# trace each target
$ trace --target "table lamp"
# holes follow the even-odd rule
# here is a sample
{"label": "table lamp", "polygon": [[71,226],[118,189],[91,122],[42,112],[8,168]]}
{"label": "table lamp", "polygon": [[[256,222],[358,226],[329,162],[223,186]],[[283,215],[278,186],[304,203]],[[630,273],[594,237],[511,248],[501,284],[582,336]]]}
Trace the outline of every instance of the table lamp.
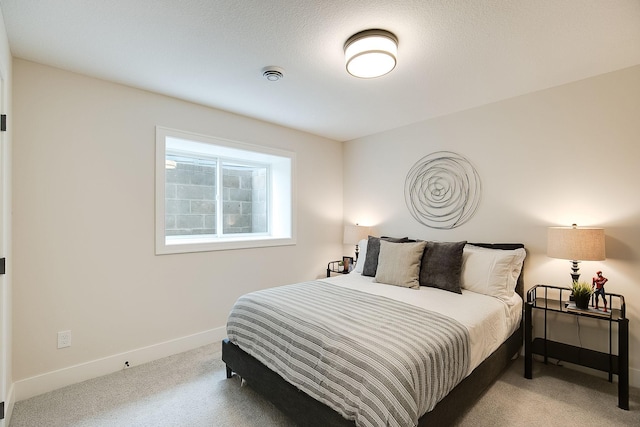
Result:
{"label": "table lamp", "polygon": [[547,253],[548,257],[570,260],[572,261],[572,271],[571,275],[573,282],[577,282],[580,277],[578,263],[581,261],[597,261],[605,259],[605,240],[604,229],[600,228],[577,227],[574,223],[571,227],[552,227],[548,228]]}
{"label": "table lamp", "polygon": [[358,261],[359,249],[358,244],[360,240],[364,239],[368,237],[370,231],[370,227],[359,226],[358,224],[354,225],[348,225],[344,227],[344,231],[343,244],[351,244],[355,245],[355,260]]}

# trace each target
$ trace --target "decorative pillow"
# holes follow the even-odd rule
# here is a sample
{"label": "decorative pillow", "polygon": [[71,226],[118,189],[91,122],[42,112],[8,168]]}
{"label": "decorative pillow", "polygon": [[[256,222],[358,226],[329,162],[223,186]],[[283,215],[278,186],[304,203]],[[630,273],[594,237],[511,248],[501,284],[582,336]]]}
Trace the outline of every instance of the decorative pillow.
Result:
{"label": "decorative pillow", "polygon": [[463,250],[467,242],[463,241],[460,242],[428,242],[422,258],[419,277],[420,286],[433,287],[456,293],[461,294],[461,275],[463,260]]}
{"label": "decorative pillow", "polygon": [[414,242],[406,237],[400,238],[386,237],[384,236],[379,238],[373,236],[369,236],[367,246],[366,256],[364,265],[362,275],[366,276],[375,277],[378,264],[378,260],[380,249],[380,240],[382,239],[386,241],[397,243]]}
{"label": "decorative pillow", "polygon": [[513,295],[526,255],[524,248],[520,248],[513,250],[490,249],[471,245],[465,245],[463,253],[463,262],[461,287],[465,289],[507,300]]}
{"label": "decorative pillow", "polygon": [[358,273],[362,275],[365,262],[367,250],[367,247],[368,239],[363,239],[358,242],[359,252],[358,259],[354,268],[353,272]]}
{"label": "decorative pillow", "polygon": [[419,277],[420,265],[426,242],[404,243],[393,243],[381,239],[377,270],[374,281],[381,283],[405,287],[415,289],[419,289]]}

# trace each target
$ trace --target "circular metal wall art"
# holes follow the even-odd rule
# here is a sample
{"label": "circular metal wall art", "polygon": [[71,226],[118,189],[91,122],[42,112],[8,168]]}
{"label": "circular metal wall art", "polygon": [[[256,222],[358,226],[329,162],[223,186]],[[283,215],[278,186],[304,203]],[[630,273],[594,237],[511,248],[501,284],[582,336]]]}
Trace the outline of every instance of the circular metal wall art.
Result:
{"label": "circular metal wall art", "polygon": [[417,221],[430,228],[443,229],[450,229],[458,227],[468,221],[475,213],[479,205],[481,194],[481,183],[479,175],[471,163],[464,157],[456,153],[445,151],[440,151],[428,155],[419,160],[410,170],[405,181],[405,201],[410,212]]}

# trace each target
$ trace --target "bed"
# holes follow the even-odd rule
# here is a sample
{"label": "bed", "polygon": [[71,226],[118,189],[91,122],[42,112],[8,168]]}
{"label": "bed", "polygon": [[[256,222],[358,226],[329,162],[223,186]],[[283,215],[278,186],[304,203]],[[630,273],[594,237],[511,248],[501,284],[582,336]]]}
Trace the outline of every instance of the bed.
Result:
{"label": "bed", "polygon": [[[522,244],[506,244],[417,242],[409,239],[372,238],[361,244],[361,262],[352,273],[332,278],[284,286],[251,293],[239,298],[230,314],[227,326],[228,338],[222,342],[222,358],[227,366],[227,377],[237,374],[299,424],[304,426],[449,425],[471,405],[519,352],[522,342],[522,268],[525,252]],[[372,272],[372,259],[379,261]],[[457,280],[459,285],[450,287]]]}

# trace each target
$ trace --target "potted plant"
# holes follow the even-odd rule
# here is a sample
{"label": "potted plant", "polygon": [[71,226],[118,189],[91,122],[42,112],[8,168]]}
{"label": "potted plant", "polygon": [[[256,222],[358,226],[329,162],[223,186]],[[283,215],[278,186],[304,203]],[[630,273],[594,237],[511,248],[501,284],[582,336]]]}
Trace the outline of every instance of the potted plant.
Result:
{"label": "potted plant", "polygon": [[589,283],[585,282],[580,282],[577,281],[573,282],[572,291],[575,303],[577,308],[582,309],[588,309],[589,301],[593,292],[592,287]]}

